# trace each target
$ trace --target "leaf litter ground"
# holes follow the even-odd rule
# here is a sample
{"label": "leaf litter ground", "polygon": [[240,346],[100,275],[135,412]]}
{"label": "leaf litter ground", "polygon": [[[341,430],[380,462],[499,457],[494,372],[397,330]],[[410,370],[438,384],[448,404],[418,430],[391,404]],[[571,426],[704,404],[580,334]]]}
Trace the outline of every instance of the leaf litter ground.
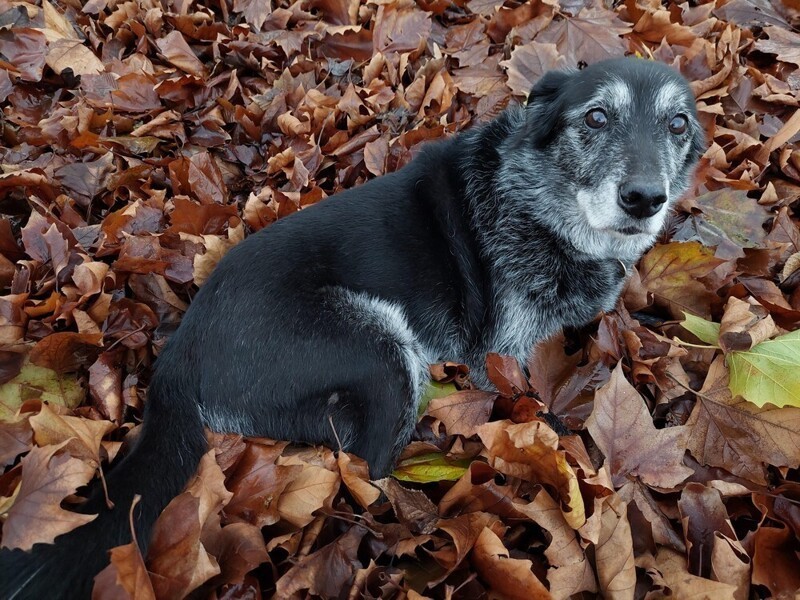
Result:
{"label": "leaf litter ground", "polygon": [[520,101],[543,71],[631,53],[672,64],[690,79],[709,142],[693,191],[681,202],[659,242],[640,262],[616,311],[541,345],[527,366],[497,355],[487,358],[497,394],[472,389],[463,365],[435,365],[429,406],[394,478],[370,483],[366,465],[358,457],[274,441],[215,434],[194,482],[163,512],[146,558],[131,544],[113,550],[110,567],[97,578],[96,595],[105,598],[255,597],[390,598],[706,597],[710,598],[793,597],[800,584],[800,425],[797,330],[800,325],[800,75],[800,3],[745,0],[685,3],[628,0],[614,3],[470,0],[339,0],[178,2],[99,0],[32,3],[0,0],[0,163],[0,431],[2,546],[27,548],[79,525],[88,517],[67,511],[77,489],[102,472],[136,433],[153,361],[219,258],[245,236],[324,198],[406,164],[424,143],[492,118],[510,102]]}

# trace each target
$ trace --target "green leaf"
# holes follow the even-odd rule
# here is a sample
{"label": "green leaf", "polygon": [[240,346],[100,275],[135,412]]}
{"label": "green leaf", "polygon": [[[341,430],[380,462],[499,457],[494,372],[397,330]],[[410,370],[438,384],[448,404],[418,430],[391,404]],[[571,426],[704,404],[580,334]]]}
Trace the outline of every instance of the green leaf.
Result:
{"label": "green leaf", "polygon": [[420,483],[428,483],[442,481],[454,481],[459,479],[466,471],[471,461],[465,460],[448,459],[443,453],[429,453],[410,458],[401,462],[394,471],[393,476],[397,479],[402,481]]}
{"label": "green leaf", "polygon": [[760,343],[747,351],[730,353],[726,358],[730,370],[729,387],[734,396],[739,395],[760,407],[768,403],[778,407],[791,406],[800,407],[800,330]]}
{"label": "green leaf", "polygon": [[719,347],[718,342],[720,331],[720,324],[700,318],[689,313],[683,312],[685,319],[681,324],[683,328],[695,335],[699,339],[708,344]]}
{"label": "green leaf", "polygon": [[429,381],[425,391],[421,397],[418,409],[418,417],[421,417],[425,412],[432,399],[445,397],[457,392],[458,390],[453,383],[442,383],[431,381]]}
{"label": "green leaf", "polygon": [[26,400],[39,398],[45,402],[71,408],[78,407],[85,397],[85,392],[75,375],[60,375],[54,370],[28,363],[26,358],[26,362],[18,375],[6,383],[0,386],[0,421],[9,421],[13,419],[18,409]]}

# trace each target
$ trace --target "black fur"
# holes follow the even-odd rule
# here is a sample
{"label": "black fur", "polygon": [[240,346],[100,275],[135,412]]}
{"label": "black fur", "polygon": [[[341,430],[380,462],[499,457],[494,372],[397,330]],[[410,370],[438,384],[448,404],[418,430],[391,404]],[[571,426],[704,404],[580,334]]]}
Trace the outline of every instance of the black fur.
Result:
{"label": "black fur", "polygon": [[[623,233],[590,230],[575,200],[577,192],[590,190],[600,176],[579,167],[594,159],[570,141],[596,135],[566,114],[581,106],[611,77],[622,78],[631,93],[627,127],[640,127],[630,140],[644,156],[635,167],[671,178],[675,195],[684,190],[703,144],[687,82],[666,67],[640,60],[615,60],[589,67],[583,72],[547,74],[535,87],[527,109],[512,108],[490,124],[426,147],[409,166],[294,214],[251,236],[228,253],[199,293],[159,358],[147,401],[144,432],[133,450],[109,475],[108,487],[116,508],[104,511],[99,492],[86,510],[101,513],[97,520],[29,553],[2,553],[2,598],[88,598],[93,577],[106,561],[108,548],[128,541],[127,516],[134,493],[143,496],[136,518],[137,538],[144,549],[155,517],[189,480],[206,447],[203,428],[336,446],[336,434],[347,450],[368,459],[373,477],[386,476],[413,428],[425,364],[441,359],[460,360],[469,363],[474,379],[485,386],[485,352],[500,351],[524,358],[535,342],[568,325],[581,325],[615,303],[628,268],[653,239],[642,232],[633,245]],[[649,86],[677,85],[674,110],[659,116],[646,106]],[[693,140],[671,138],[661,130],[673,112],[690,113]],[[666,147],[686,158],[675,173],[660,163],[651,146]],[[570,218],[598,239],[577,239]],[[613,152],[625,147],[618,133]]]}

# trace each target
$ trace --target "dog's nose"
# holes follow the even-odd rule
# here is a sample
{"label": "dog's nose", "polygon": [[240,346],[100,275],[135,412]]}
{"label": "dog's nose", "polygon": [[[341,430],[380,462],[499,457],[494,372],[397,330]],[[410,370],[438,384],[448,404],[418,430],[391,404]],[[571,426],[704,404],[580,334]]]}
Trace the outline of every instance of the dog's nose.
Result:
{"label": "dog's nose", "polygon": [[667,198],[663,186],[653,183],[648,183],[640,181],[634,182],[626,182],[620,186],[618,203],[623,210],[630,215],[636,218],[647,218],[652,216],[657,213],[661,206],[665,203]]}

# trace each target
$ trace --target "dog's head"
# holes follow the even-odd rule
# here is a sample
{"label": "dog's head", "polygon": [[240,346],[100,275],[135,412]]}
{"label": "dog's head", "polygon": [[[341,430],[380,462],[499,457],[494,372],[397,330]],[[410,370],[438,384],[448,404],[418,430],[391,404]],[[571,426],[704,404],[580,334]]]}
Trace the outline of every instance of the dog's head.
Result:
{"label": "dog's head", "polygon": [[548,205],[547,221],[554,228],[567,226],[570,238],[578,242],[580,248],[596,255],[635,254],[650,245],[663,225],[670,206],[690,186],[693,170],[705,147],[704,133],[698,121],[694,96],[686,80],[669,66],[647,60],[629,58],[607,60],[573,72],[553,71],[546,74],[533,88],[525,114],[525,126],[518,146],[534,152],[548,165],[545,177],[534,184],[539,191],[558,199]]}

